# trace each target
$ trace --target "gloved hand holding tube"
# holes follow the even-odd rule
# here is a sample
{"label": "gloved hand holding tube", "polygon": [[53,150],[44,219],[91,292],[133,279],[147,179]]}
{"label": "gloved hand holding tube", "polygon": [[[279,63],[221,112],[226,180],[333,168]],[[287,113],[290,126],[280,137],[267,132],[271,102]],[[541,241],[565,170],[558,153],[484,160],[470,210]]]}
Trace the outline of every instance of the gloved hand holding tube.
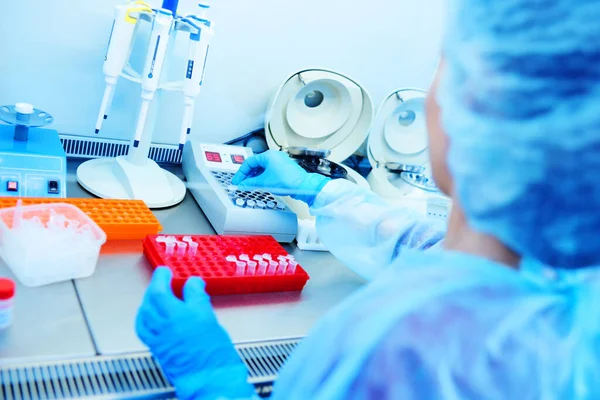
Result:
{"label": "gloved hand holding tube", "polygon": [[255,395],[254,387],[247,382],[247,371],[240,359],[226,331],[219,325],[211,305],[209,297],[205,292],[205,285],[201,278],[193,277],[186,282],[183,291],[183,300],[178,299],[173,293],[171,287],[172,274],[169,268],[159,267],[155,271],[136,318],[136,331],[141,340],[148,346],[167,377],[176,390],[177,397],[182,400],[199,399],[252,399]]}
{"label": "gloved hand holding tube", "polygon": [[308,173],[285,153],[280,151],[270,150],[264,153],[248,158],[240,168],[232,180],[232,185],[237,185],[240,190],[246,190],[261,189],[280,196],[288,196],[306,203],[311,206],[317,195],[331,179],[316,173]]}

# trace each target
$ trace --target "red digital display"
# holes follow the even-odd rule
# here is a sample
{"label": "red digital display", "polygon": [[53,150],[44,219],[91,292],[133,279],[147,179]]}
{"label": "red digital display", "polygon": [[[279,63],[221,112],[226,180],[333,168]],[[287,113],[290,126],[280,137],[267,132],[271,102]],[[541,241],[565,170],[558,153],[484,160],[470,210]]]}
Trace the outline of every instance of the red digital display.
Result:
{"label": "red digital display", "polygon": [[219,163],[223,162],[222,161],[220,153],[216,152],[214,152],[206,151],[205,154],[207,161],[212,162]]}
{"label": "red digital display", "polygon": [[243,155],[231,155],[232,162],[236,164],[243,164],[243,163],[245,159]]}

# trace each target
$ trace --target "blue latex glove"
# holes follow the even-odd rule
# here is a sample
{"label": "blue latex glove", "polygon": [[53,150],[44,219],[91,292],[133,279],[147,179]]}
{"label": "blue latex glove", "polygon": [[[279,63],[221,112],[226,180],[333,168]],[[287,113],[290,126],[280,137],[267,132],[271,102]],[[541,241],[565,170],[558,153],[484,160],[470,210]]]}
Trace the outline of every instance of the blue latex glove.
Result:
{"label": "blue latex glove", "polygon": [[322,175],[307,172],[295,162],[285,153],[279,151],[270,150],[264,153],[256,155],[247,159],[233,178],[231,183],[238,186],[242,190],[260,189],[276,195],[288,196],[312,205],[317,195],[330,179]]}
{"label": "blue latex glove", "polygon": [[202,279],[195,277],[190,278],[186,283],[183,290],[183,302],[174,295],[171,288],[172,273],[169,268],[159,267],[155,271],[138,313],[136,321],[136,331],[141,340],[149,347],[152,353],[158,361],[167,377],[174,386],[179,399],[250,399],[255,395],[254,389],[247,381],[247,371],[234,348],[229,336],[219,324],[214,313]]}

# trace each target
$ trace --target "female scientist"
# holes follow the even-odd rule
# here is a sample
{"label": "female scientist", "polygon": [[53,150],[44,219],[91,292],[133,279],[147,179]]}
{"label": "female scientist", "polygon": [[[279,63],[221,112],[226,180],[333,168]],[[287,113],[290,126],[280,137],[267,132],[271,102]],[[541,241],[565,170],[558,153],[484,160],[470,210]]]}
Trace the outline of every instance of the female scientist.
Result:
{"label": "female scientist", "polygon": [[[249,159],[234,180],[242,187],[268,187],[278,194],[289,193],[309,203],[317,219],[319,233],[333,253],[349,264],[343,250],[348,249],[371,269],[360,270],[371,282],[329,313],[305,338],[280,373],[272,396],[277,399],[600,399],[600,167],[600,0],[450,0],[449,28],[444,45],[444,58],[427,104],[431,159],[437,185],[454,200],[446,238],[438,251],[415,251],[410,248],[426,248],[439,241],[440,234],[387,206],[373,194],[343,181],[332,181],[303,171],[282,154],[270,152]],[[137,333],[155,355],[182,399],[220,398],[241,399],[253,397],[253,389],[246,381],[246,372],[224,330],[218,324],[200,278],[189,279],[181,302],[170,291],[170,271],[159,267],[154,275],[136,320]]]}

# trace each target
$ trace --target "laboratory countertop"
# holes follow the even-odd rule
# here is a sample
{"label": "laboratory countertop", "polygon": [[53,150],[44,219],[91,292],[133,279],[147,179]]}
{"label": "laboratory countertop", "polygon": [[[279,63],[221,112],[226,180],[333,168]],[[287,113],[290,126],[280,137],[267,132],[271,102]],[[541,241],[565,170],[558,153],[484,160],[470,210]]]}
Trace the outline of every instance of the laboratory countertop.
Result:
{"label": "laboratory countertop", "polygon": [[[15,318],[12,326],[0,334],[0,365],[43,359],[59,359],[119,354],[148,351],[136,336],[134,329],[135,316],[151,276],[150,265],[141,253],[101,254],[94,274],[88,278],[35,288],[29,288],[18,284],[15,305]],[[292,244],[284,246],[299,262],[310,275],[310,279],[302,292],[270,293],[213,297],[213,303],[219,320],[229,333],[234,342],[241,343],[276,339],[297,338],[305,336],[317,320],[364,283],[361,278],[345,267],[328,252],[301,251]],[[189,192],[183,202],[172,208],[153,211],[162,224],[164,233],[183,234],[216,234],[209,222]],[[92,197],[77,184],[75,172],[79,162],[69,160],[67,193],[69,197]],[[7,267],[0,263],[0,276],[13,276]],[[173,173],[181,174],[176,168]]]}

